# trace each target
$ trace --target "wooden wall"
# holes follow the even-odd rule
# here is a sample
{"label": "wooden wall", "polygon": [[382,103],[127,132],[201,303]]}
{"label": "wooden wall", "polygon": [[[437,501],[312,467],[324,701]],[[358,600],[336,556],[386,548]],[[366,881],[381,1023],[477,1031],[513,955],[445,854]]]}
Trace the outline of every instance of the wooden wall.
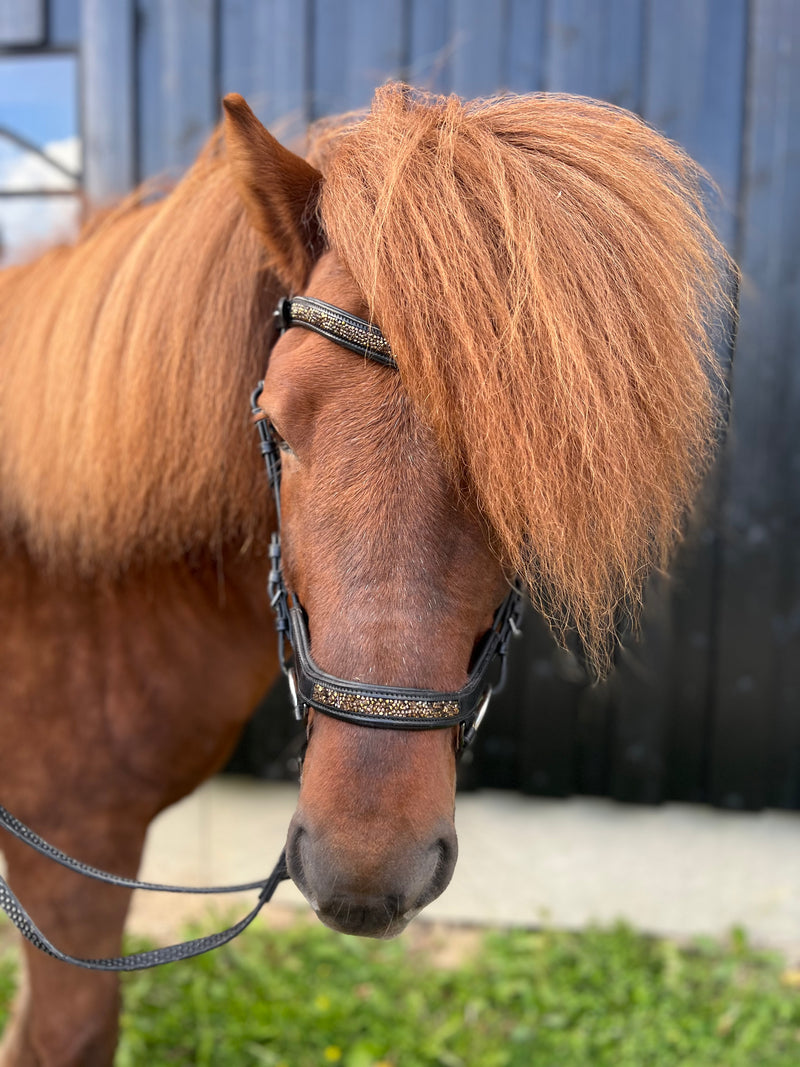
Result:
{"label": "wooden wall", "polygon": [[[234,89],[247,96],[265,122],[281,121],[286,137],[316,115],[367,105],[374,87],[390,75],[470,97],[502,90],[556,90],[594,95],[631,108],[679,142],[707,168],[721,190],[715,220],[743,271],[740,326],[732,376],[733,405],[727,447],[673,576],[652,590],[642,643],[627,648],[610,683],[589,688],[575,660],[558,650],[533,619],[522,647],[514,649],[513,685],[494,709],[465,779],[553,795],[597,793],[646,803],[676,797],[733,807],[800,806],[800,443],[800,7],[796,0],[334,0],[82,0],[83,110],[87,189],[101,200],[117,194],[151,173],[179,170],[191,161],[219,114],[219,96]],[[240,763],[280,769],[279,749],[288,736],[273,722],[252,727],[250,748],[239,753]]]}

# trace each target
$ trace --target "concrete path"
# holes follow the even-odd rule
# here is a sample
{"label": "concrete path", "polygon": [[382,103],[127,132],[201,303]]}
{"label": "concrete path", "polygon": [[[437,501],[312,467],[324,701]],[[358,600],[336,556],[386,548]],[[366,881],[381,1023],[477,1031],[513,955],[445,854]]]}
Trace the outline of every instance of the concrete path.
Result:
{"label": "concrete path", "polygon": [[[745,927],[755,943],[784,949],[791,960],[800,960],[800,813],[734,813],[680,804],[646,808],[587,798],[554,801],[503,792],[484,791],[458,796],[457,814],[460,854],[453,881],[442,897],[423,912],[426,919],[463,924],[538,925],[545,923],[568,928],[623,919],[641,931],[685,937],[697,934],[724,936],[735,924]],[[297,798],[294,786],[225,777],[216,779],[161,816],[151,829],[143,870],[144,879],[200,884],[234,882],[262,877],[274,866]],[[170,937],[179,920],[204,913],[209,901],[195,898],[188,906],[174,898],[137,894],[131,926],[159,937]],[[307,906],[292,883],[284,883],[267,913],[267,923],[282,922]],[[221,907],[244,913],[246,898],[235,902],[221,897]]]}

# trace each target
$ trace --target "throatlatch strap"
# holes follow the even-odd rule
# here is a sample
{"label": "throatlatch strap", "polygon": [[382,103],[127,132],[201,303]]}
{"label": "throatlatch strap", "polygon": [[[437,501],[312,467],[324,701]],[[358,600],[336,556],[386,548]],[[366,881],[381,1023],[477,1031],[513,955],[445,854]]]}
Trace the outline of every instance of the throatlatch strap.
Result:
{"label": "throatlatch strap", "polygon": [[36,926],[4,879],[0,877],[0,906],[24,937],[37,948],[54,958],[90,970],[123,972],[146,969],[199,955],[229,942],[250,925],[263,906],[271,899],[278,885],[289,877],[283,852],[268,878],[256,882],[220,887],[187,887],[138,881],[109,873],[74,859],[47,842],[0,805],[0,825],[32,849],[73,871],[114,886],[151,891],[198,894],[218,894],[261,889],[256,906],[241,920],[226,930],[177,944],[124,956],[100,959],[74,957],[57,949]]}

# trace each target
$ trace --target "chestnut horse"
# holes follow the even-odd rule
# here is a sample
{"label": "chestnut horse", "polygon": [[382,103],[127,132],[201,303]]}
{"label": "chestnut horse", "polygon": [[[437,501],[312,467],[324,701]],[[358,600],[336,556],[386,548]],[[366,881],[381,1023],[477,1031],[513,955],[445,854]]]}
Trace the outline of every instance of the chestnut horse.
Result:
{"label": "chestnut horse", "polygon": [[[712,336],[722,313],[725,258],[701,207],[699,172],[683,153],[628,113],[579,98],[536,96],[463,103],[390,86],[379,91],[369,114],[317,126],[306,160],[279,146],[237,95],[225,99],[226,124],[174,191],[157,203],[139,195],[88,223],[74,247],[61,247],[0,276],[0,513],[3,529],[0,802],[67,853],[124,875],[135,874],[149,821],[223,764],[254,704],[279,670],[265,590],[268,535],[276,520],[246,408],[249,392],[269,361],[261,403],[281,437],[284,570],[287,586],[307,611],[314,659],[327,672],[363,683],[457,691],[512,577],[519,577],[558,635],[573,627],[597,673],[606,671],[620,610],[635,614],[646,572],[664,565],[713,448],[718,422]],[[455,863],[454,798],[456,730],[373,730],[313,712],[299,802],[287,843],[291,874],[326,923],[355,934],[392,935],[448,884]],[[24,946],[25,976],[0,1055],[2,1065],[102,1065],[113,1061],[119,989],[113,976],[74,970]],[[3,837],[11,887],[59,948],[83,956],[117,955],[129,896],[56,867]],[[272,308],[287,294],[307,294],[377,324],[391,345],[398,371],[358,357],[311,331],[289,330],[273,345]]]}

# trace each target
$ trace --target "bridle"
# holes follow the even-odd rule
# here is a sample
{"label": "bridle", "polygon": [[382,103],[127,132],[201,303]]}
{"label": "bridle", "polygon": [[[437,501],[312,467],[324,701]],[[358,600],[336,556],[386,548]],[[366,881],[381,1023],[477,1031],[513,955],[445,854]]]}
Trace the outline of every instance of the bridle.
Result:
{"label": "bridle", "polygon": [[[458,727],[457,751],[461,751],[472,741],[493,695],[503,686],[508,640],[520,632],[521,593],[515,584],[495,614],[492,626],[482,639],[465,687],[455,692],[384,686],[365,686],[324,673],[312,660],[306,618],[298,599],[286,589],[281,564],[280,527],[281,457],[269,419],[257,402],[264,386],[261,381],[250,399],[276,507],[278,526],[270,544],[271,567],[268,582],[269,598],[274,609],[281,667],[289,682],[296,716],[303,722],[311,708],[338,719],[364,726],[412,730]],[[37,852],[77,873],[119,887],[154,891],[208,894],[260,889],[255,907],[242,919],[224,931],[174,945],[108,959],[85,959],[62,952],[39,930],[4,879],[0,876],[0,906],[27,940],[51,957],[86,969],[102,971],[134,971],[195,956],[227,943],[244,930],[271,898],[278,884],[289,877],[283,852],[268,878],[245,885],[205,888],[164,885],[124,878],[80,862],[47,842],[0,805],[0,826]],[[314,298],[296,297],[282,300],[275,314],[280,333],[293,326],[309,328],[348,350],[397,371],[397,366],[389,345],[377,326]],[[489,680],[493,670],[497,670],[497,680]]]}
{"label": "bridle", "polygon": [[[258,402],[265,383],[261,380],[252,394],[251,409],[275,502],[279,530],[273,533],[269,550],[271,565],[268,587],[278,638],[279,663],[287,679],[296,717],[305,722],[310,708],[346,722],[371,727],[412,730],[458,728],[457,751],[461,752],[473,741],[493,694],[499,692],[505,682],[506,658],[510,638],[520,633],[521,591],[514,584],[495,614],[492,624],[478,646],[466,684],[458,692],[376,685],[366,686],[328,674],[319,668],[311,656],[306,614],[296,595],[288,592],[281,564],[281,456],[274,428]],[[397,372],[397,364],[387,340],[375,325],[320,300],[303,296],[281,299],[274,315],[279,336],[293,326],[312,330],[348,350]]]}

